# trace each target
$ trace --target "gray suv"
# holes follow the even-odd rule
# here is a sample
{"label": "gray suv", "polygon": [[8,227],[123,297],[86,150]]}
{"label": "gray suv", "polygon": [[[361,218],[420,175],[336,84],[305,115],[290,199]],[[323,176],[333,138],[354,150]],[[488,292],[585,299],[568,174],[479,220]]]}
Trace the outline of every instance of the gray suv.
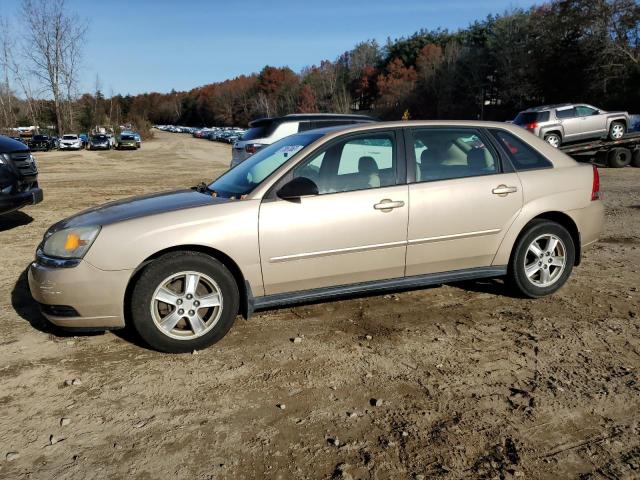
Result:
{"label": "gray suv", "polygon": [[297,133],[325,127],[376,122],[375,118],[363,115],[335,114],[292,114],[280,117],[258,119],[249,123],[249,129],[233,144],[231,167],[235,166],[248,158],[259,150],[287,136]]}
{"label": "gray suv", "polygon": [[521,112],[514,119],[513,123],[526,129],[543,139],[553,146],[558,147],[563,143],[596,138],[609,138],[613,140],[618,140],[624,136],[630,123],[630,118],[628,112],[608,112],[586,104],[559,104],[531,108]]}

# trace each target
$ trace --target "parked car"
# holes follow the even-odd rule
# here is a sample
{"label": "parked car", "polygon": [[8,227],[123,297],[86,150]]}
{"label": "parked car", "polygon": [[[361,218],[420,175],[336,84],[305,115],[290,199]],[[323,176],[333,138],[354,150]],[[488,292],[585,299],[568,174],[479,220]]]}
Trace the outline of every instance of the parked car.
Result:
{"label": "parked car", "polygon": [[186,352],[206,347],[224,337],[239,312],[249,317],[254,309],[324,299],[339,295],[410,288],[468,279],[501,277],[522,296],[538,298],[559,290],[580,260],[583,249],[597,240],[604,224],[597,168],[576,161],[518,127],[495,122],[409,121],[334,127],[294,134],[266,147],[207,186],[108,203],[54,224],[47,230],[29,272],[29,288],[48,320],[63,327],[122,328],[127,317],[143,339],[155,348],[166,352]]}
{"label": "parked car", "polygon": [[81,133],[80,135],[79,133],[79,137],[82,142],[82,148],[86,148],[88,144],[89,140],[89,136],[85,133]]}
{"label": "parked car", "polygon": [[110,139],[107,135],[103,134],[92,135],[89,141],[88,149],[90,150],[107,149],[105,150],[111,149],[111,143]]}
{"label": "parked car", "polygon": [[36,161],[27,146],[22,142],[0,135],[0,214],[8,213],[28,205],[40,203],[43,199],[43,193],[38,184],[38,173]]}
{"label": "parked car", "polygon": [[248,158],[262,148],[292,134],[318,128],[333,126],[375,122],[375,118],[359,115],[325,114],[293,114],[282,117],[258,119],[250,122],[248,130],[233,144],[231,166],[235,166]]}
{"label": "parked car", "polygon": [[133,134],[120,134],[117,143],[116,148],[119,149],[127,149],[125,148],[133,149],[137,149],[137,143]]}
{"label": "parked car", "polygon": [[56,147],[53,140],[50,136],[46,135],[34,135],[29,142],[29,147],[31,151],[48,151]]}
{"label": "parked car", "polygon": [[141,137],[139,133],[135,132],[133,132],[133,135],[136,142],[136,146],[137,148],[141,148]]}
{"label": "parked car", "polygon": [[514,119],[513,123],[526,129],[543,139],[553,146],[558,148],[563,143],[596,138],[609,138],[613,140],[621,139],[625,134],[630,126],[630,118],[628,112],[608,112],[586,104],[561,104],[536,107],[520,112]]}
{"label": "parked car", "polygon": [[62,136],[62,137],[59,143],[59,150],[68,150],[70,149],[75,150],[79,150],[83,147],[81,138],[75,134],[66,134]]}

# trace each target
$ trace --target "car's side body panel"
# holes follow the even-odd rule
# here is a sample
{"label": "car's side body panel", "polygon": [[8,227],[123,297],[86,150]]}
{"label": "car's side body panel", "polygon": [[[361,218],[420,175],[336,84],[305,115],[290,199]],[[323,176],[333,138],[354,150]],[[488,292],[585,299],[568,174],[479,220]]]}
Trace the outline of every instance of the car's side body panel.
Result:
{"label": "car's side body panel", "polygon": [[[306,197],[297,202],[278,199],[263,202],[260,209],[260,250],[265,290],[265,294],[272,294],[382,279],[402,277],[404,273],[408,211],[408,185],[399,185],[388,187]],[[402,202],[404,206],[386,211],[377,210],[373,206],[385,199]]]}

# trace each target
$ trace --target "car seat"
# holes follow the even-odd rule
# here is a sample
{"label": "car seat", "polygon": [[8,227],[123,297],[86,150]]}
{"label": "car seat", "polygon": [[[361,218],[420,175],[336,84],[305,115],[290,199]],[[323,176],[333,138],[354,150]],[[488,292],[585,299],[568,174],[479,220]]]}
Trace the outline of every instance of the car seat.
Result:
{"label": "car seat", "polygon": [[358,167],[358,171],[360,175],[366,182],[366,187],[371,188],[375,188],[380,187],[381,183],[379,173],[379,169],[377,163],[373,157],[369,156],[364,156],[359,158]]}

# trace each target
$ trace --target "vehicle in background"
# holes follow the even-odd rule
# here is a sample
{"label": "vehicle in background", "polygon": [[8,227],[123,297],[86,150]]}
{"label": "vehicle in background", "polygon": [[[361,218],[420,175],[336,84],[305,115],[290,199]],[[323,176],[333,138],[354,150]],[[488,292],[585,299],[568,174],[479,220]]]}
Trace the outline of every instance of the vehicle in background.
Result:
{"label": "vehicle in background", "polygon": [[89,137],[88,134],[84,133],[80,133],[79,136],[82,142],[82,148],[86,148],[88,144]]}
{"label": "vehicle in background", "polygon": [[554,147],[558,147],[565,143],[596,138],[608,138],[612,140],[620,140],[630,127],[630,118],[628,113],[622,111],[608,112],[586,104],[558,104],[531,108],[519,113],[512,122],[517,125],[526,129],[538,137],[542,138]]}
{"label": "vehicle in background", "polygon": [[136,142],[136,146],[137,148],[141,148],[141,137],[139,133],[135,132],[133,132],[133,135]]}
{"label": "vehicle in background", "polygon": [[133,134],[125,133],[121,133],[118,138],[116,149],[137,149],[137,143]]}
{"label": "vehicle in background", "polygon": [[74,134],[64,134],[60,140],[58,149],[63,150],[80,150],[83,146],[82,141],[78,135]]}
{"label": "vehicle in background", "polygon": [[294,134],[266,147],[207,186],[127,199],[87,210],[50,226],[38,248],[28,273],[30,291],[49,321],[64,327],[103,329],[124,327],[128,321],[153,348],[168,352],[192,352],[217,342],[230,330],[238,313],[250,317],[254,310],[362,293],[399,290],[473,279],[503,277],[506,285],[521,297],[540,298],[561,289],[581,259],[584,248],[599,240],[605,220],[597,167],[578,163],[554,147],[514,126],[495,122],[463,121],[406,121],[325,128]]}
{"label": "vehicle in background", "polygon": [[48,151],[55,148],[55,143],[51,136],[38,134],[31,137],[28,145],[31,151]]}
{"label": "vehicle in background", "polygon": [[362,115],[332,114],[293,114],[282,117],[264,118],[255,120],[249,123],[249,129],[233,144],[231,168],[240,163],[264,147],[292,134],[325,127],[376,122],[377,120],[371,117]]}
{"label": "vehicle in background", "polygon": [[96,150],[100,149],[107,150],[111,149],[111,143],[109,137],[105,134],[98,134],[90,136],[89,143],[88,150]]}
{"label": "vehicle in background", "polygon": [[36,161],[25,143],[0,135],[0,214],[11,212],[27,205],[40,203],[43,199],[43,193],[38,184],[38,173]]}

